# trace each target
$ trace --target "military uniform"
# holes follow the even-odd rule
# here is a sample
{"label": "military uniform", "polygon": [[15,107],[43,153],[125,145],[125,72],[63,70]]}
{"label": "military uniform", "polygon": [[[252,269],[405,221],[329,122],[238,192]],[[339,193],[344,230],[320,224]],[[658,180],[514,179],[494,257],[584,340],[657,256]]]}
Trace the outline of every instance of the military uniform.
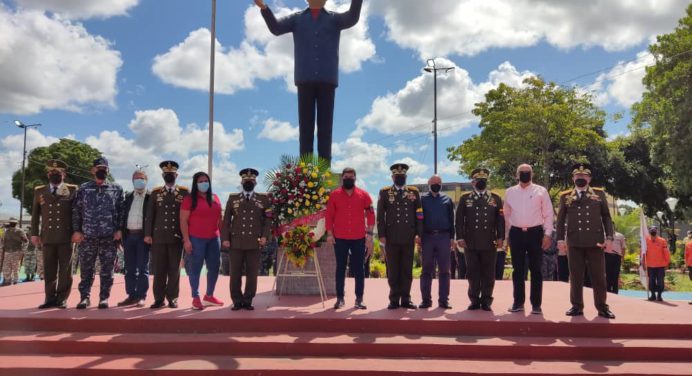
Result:
{"label": "military uniform", "polygon": [[[391,308],[402,306],[409,308],[415,308],[411,302],[410,291],[413,277],[412,275],[415,237],[423,234],[423,214],[420,196],[418,188],[404,185],[398,187],[394,185],[385,187],[380,190],[378,198],[377,215],[377,225],[379,237],[384,237],[386,242],[384,246],[386,258],[388,282],[390,289],[389,299]],[[394,175],[406,175],[408,168],[406,164],[395,164],[389,168]]]}
{"label": "military uniform", "polygon": [[[230,261],[230,290],[234,308],[248,308],[252,306],[252,301],[256,293],[257,281],[260,265],[260,238],[269,239],[272,220],[272,214],[271,203],[268,195],[254,192],[242,191],[244,192],[231,194],[227,200],[222,227],[222,241],[230,241],[230,247],[229,255]],[[253,169],[245,169],[240,172],[243,181],[253,181],[259,173]],[[242,289],[242,272],[244,268],[246,273],[246,284],[244,293]]]}
{"label": "military uniform", "polygon": [[[154,278],[153,284],[154,308],[161,307],[165,299],[169,300],[169,305],[176,306],[179,293],[180,265],[183,249],[182,237],[179,220],[180,214],[180,206],[184,197],[189,194],[188,188],[174,184],[170,186],[161,186],[152,190],[147,206],[145,217],[144,231],[145,237],[152,237],[151,253]],[[179,165],[173,161],[164,161],[159,165],[163,172],[172,174],[177,172]]]}
{"label": "military uniform", "polygon": [[[22,263],[24,267],[24,272],[26,275],[25,282],[33,281],[39,273],[38,266],[38,254],[41,250],[39,249],[33,244],[30,241],[24,250],[23,260]],[[27,233],[31,233],[30,229],[27,229]],[[40,272],[42,273],[42,269]]]}
{"label": "military uniform", "polygon": [[[5,231],[3,239],[3,263],[2,267],[3,281],[3,285],[15,284],[19,282],[19,271],[23,255],[23,247],[28,241],[25,233],[20,227],[8,227]],[[14,218],[10,219],[10,223],[18,224]]]}
{"label": "military uniform", "polygon": [[[456,228],[457,240],[462,240],[466,243],[465,256],[467,267],[467,278],[469,282],[468,293],[471,304],[470,308],[483,306],[487,309],[492,303],[493,299],[492,295],[494,287],[497,251],[497,240],[504,240],[505,234],[505,223],[503,213],[503,204],[501,199],[497,194],[490,192],[486,189],[482,192],[474,191],[461,196],[456,213]],[[488,179],[487,170],[482,170],[472,173],[473,179]]]}
{"label": "military uniform", "polygon": [[[81,185],[75,195],[72,210],[72,221],[73,231],[82,233],[84,237],[79,247],[80,278],[79,289],[81,300],[77,308],[85,308],[89,305],[90,291],[94,281],[96,258],[100,260],[100,280],[99,307],[107,309],[107,303],[113,282],[113,271],[117,255],[117,242],[113,237],[120,229],[121,218],[124,200],[122,186],[105,180],[101,185],[92,180]],[[94,167],[108,167],[108,162],[103,158],[99,158],[94,161]]]}
{"label": "military uniform", "polygon": [[[72,248],[71,244],[72,228],[72,203],[77,189],[76,185],[62,183],[56,186],[51,184],[38,186],[35,188],[31,227],[33,236],[39,236],[41,240],[41,254],[44,264],[45,303],[64,303],[69,296],[72,286]],[[62,161],[48,161],[47,168],[49,172],[56,170],[62,174],[67,166]]]}
{"label": "military uniform", "polygon": [[[595,305],[600,315],[610,314],[606,299],[605,261],[604,252],[602,246],[607,238],[612,240],[614,229],[608,206],[606,195],[603,190],[586,186],[582,189],[576,188],[561,192],[559,202],[559,208],[557,220],[557,241],[566,241],[568,248],[568,253],[570,277],[570,300],[573,308],[566,314],[573,316],[580,315],[584,305],[583,300],[584,270],[587,263],[593,288]],[[591,175],[590,166],[579,163],[573,170],[573,174],[586,174]]]}

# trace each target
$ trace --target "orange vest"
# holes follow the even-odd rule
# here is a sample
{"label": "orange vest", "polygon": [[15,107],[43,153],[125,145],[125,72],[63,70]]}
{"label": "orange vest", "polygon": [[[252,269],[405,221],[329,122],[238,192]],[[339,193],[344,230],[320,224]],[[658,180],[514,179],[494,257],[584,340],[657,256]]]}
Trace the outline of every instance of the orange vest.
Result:
{"label": "orange vest", "polygon": [[654,238],[648,237],[647,239],[646,266],[651,268],[658,267],[667,267],[670,262],[670,254],[666,240],[658,236]]}
{"label": "orange vest", "polygon": [[688,267],[692,267],[692,240],[691,240],[687,242],[685,248],[685,262]]}

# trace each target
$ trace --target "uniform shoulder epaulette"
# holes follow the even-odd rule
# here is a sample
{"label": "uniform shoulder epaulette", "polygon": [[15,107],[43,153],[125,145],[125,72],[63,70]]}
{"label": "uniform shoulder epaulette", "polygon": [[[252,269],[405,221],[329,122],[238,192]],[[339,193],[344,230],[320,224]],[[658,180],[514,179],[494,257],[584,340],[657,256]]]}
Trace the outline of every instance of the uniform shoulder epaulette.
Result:
{"label": "uniform shoulder epaulette", "polygon": [[153,188],[151,192],[153,193],[157,193],[163,190],[164,187],[162,186],[158,186],[154,188]]}
{"label": "uniform shoulder epaulette", "polygon": [[189,191],[189,188],[185,186],[178,186],[178,189],[181,190],[185,191]]}
{"label": "uniform shoulder epaulette", "polygon": [[413,186],[406,186],[407,190],[413,191],[415,192],[419,192],[419,189],[417,187]]}
{"label": "uniform shoulder epaulette", "polygon": [[568,189],[570,190],[567,190],[560,192],[559,196],[560,194],[560,196],[572,193],[573,190],[572,189]]}
{"label": "uniform shoulder epaulette", "polygon": [[393,186],[390,185],[386,186],[380,189],[380,191],[386,191],[392,188],[392,187]]}
{"label": "uniform shoulder epaulette", "polygon": [[38,190],[43,189],[47,186],[45,185],[40,185],[38,186],[37,186],[33,189]]}
{"label": "uniform shoulder epaulette", "polygon": [[229,194],[229,198],[233,198],[238,197],[242,194],[238,192],[234,192]]}
{"label": "uniform shoulder epaulette", "polygon": [[599,192],[604,192],[606,191],[602,188],[594,187],[592,187],[593,190]]}
{"label": "uniform shoulder epaulette", "polygon": [[71,188],[77,189],[78,187],[78,185],[74,184],[65,184],[66,187]]}
{"label": "uniform shoulder epaulette", "polygon": [[463,193],[460,197],[464,197],[472,195],[471,194],[471,192],[465,192],[467,193]]}

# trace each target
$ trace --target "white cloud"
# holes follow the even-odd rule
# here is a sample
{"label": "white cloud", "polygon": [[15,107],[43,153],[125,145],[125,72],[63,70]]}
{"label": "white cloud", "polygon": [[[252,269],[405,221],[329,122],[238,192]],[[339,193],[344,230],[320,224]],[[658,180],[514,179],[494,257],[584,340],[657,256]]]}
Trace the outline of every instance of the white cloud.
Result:
{"label": "white cloud", "polygon": [[636,59],[628,62],[620,62],[612,69],[607,73],[599,75],[595,81],[588,89],[594,94],[596,103],[600,105],[605,105],[609,103],[614,103],[622,107],[627,108],[640,100],[645,90],[642,81],[646,73],[645,67],[655,64],[654,57],[647,51],[638,52]]}
{"label": "white cloud", "polygon": [[445,160],[438,162],[438,174],[441,175],[445,175],[458,176],[459,174],[459,163],[446,160]]}
{"label": "white cloud", "polygon": [[96,1],[92,0],[14,0],[20,7],[28,9],[47,11],[57,13],[63,17],[71,19],[102,18],[106,18],[114,16],[126,15],[128,10],[134,7],[138,4],[139,0],[100,0]]}
{"label": "white cloud", "polygon": [[11,12],[0,3],[0,73],[0,88],[0,112],[20,114],[33,114],[45,110],[58,109],[78,111],[91,106],[115,106],[115,97],[117,93],[116,76],[123,62],[118,51],[113,50],[110,42],[101,37],[89,34],[82,25],[54,17],[49,17],[38,11],[25,11]]}
{"label": "white cloud", "polygon": [[[520,86],[523,79],[534,75],[529,71],[520,72],[508,62],[502,63],[497,69],[490,72],[488,80],[478,84],[474,84],[467,71],[447,59],[440,58],[435,60],[438,67],[454,67],[455,69],[445,74],[438,74],[438,132],[442,134],[450,134],[467,127],[477,120],[471,112],[475,103],[480,102],[487,91],[496,87],[502,82],[511,86]],[[358,121],[358,126],[353,135],[360,136],[368,129],[391,135],[430,133],[432,129],[433,109],[433,74],[421,71],[419,76],[407,82],[404,88],[395,93],[389,93],[374,100],[370,112]]]}
{"label": "white cloud", "polygon": [[405,158],[396,160],[394,163],[404,163],[409,166],[408,175],[413,175],[413,176],[425,174],[428,170],[428,166],[418,161],[417,161],[410,157]]}
{"label": "white cloud", "polygon": [[[217,39],[215,48],[216,54],[215,89],[218,93],[229,94],[254,88],[256,80],[269,80],[281,78],[286,82],[288,90],[294,91],[293,78],[293,43],[291,35],[276,37],[269,32],[255,4],[249,6],[244,15],[245,39],[236,47],[224,47]],[[155,57],[152,70],[163,82],[179,87],[204,91],[208,90],[209,72],[209,53],[211,33],[207,28],[200,28],[190,33],[186,39],[166,52]],[[342,33],[340,48],[340,70],[347,73],[361,70],[362,63],[375,57],[375,46],[367,34],[367,6],[364,6],[360,22],[354,27]],[[279,6],[273,9],[277,17],[285,16],[297,10]],[[349,5],[341,2],[337,5],[330,2],[326,7],[343,12]]]}
{"label": "white cloud", "polygon": [[373,1],[372,12],[383,16],[388,29],[387,36],[400,46],[415,50],[424,58],[454,54],[472,56],[492,48],[512,48],[533,46],[543,41],[562,49],[598,46],[610,51],[625,49],[647,41],[650,36],[670,31],[675,27],[678,18],[683,14],[688,2],[683,0],[651,0],[647,1],[611,0],[558,1],[546,0],[501,0],[486,2],[467,0],[436,0],[433,7],[429,2],[417,0]]}
{"label": "white cloud", "polygon": [[284,122],[271,118],[265,120],[263,128],[257,137],[261,139],[266,139],[278,142],[297,141],[299,134],[299,128],[293,126],[288,122]]}
{"label": "white cloud", "polygon": [[332,147],[333,159],[332,166],[334,170],[339,171],[346,167],[351,167],[356,169],[358,176],[364,178],[371,177],[386,176],[389,170],[386,161],[392,152],[387,148],[378,144],[367,143],[358,138],[351,137],[341,143],[334,143]]}

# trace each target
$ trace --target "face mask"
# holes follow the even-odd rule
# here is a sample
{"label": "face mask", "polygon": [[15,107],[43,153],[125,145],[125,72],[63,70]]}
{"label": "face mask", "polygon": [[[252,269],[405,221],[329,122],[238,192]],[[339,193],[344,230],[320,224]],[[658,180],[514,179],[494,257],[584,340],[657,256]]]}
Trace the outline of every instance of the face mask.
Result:
{"label": "face mask", "polygon": [[165,173],[163,177],[164,181],[168,184],[172,184],[174,183],[176,178],[175,175],[176,174],[169,173]]}
{"label": "face mask", "polygon": [[355,186],[355,179],[347,178],[348,179],[343,179],[342,184],[345,189],[353,189]]}
{"label": "face mask", "polygon": [[480,191],[484,191],[486,189],[487,185],[487,180],[483,179],[480,179],[476,181],[476,189]]}
{"label": "face mask", "polygon": [[209,190],[210,186],[209,182],[201,182],[197,183],[198,190],[203,193],[205,193]]}
{"label": "face mask", "polygon": [[523,183],[527,183],[531,182],[531,172],[527,171],[523,171],[519,172],[519,181]]}
{"label": "face mask", "polygon": [[60,174],[51,174],[50,176],[49,174],[49,179],[50,183],[54,185],[58,185],[62,183],[62,175]]}
{"label": "face mask", "polygon": [[394,181],[395,185],[400,186],[404,186],[406,183],[406,176],[398,175],[399,176],[395,176]]}
{"label": "face mask", "polygon": [[439,184],[434,184],[430,185],[430,190],[435,193],[439,193],[441,189],[441,185]]}
{"label": "face mask", "polygon": [[587,183],[586,179],[582,178],[578,178],[580,179],[576,179],[575,182],[576,186],[580,188],[586,187]]}
{"label": "face mask", "polygon": [[133,180],[133,185],[134,189],[138,190],[142,190],[146,188],[146,185],[147,181],[143,179],[137,179]]}
{"label": "face mask", "polygon": [[100,169],[96,171],[95,175],[98,180],[104,180],[106,179],[108,174],[106,170],[104,170]]}
{"label": "face mask", "polygon": [[655,231],[650,231],[650,235],[652,236],[656,236],[657,234],[657,232]]}
{"label": "face mask", "polygon": [[254,182],[250,181],[245,181],[247,182],[243,182],[242,186],[243,186],[244,191],[248,192],[252,192],[254,190],[255,184]]}

